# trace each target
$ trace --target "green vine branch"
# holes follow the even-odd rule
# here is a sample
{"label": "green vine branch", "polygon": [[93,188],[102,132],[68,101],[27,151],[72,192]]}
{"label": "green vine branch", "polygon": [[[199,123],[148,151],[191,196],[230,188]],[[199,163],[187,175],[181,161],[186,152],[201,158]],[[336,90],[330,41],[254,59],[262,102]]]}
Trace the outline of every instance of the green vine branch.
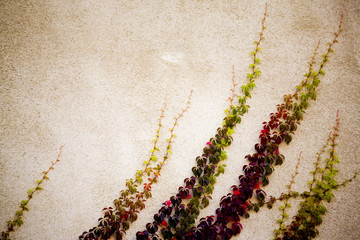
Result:
{"label": "green vine branch", "polygon": [[281,198],[284,199],[284,203],[283,205],[279,207],[279,209],[281,212],[281,219],[278,220],[280,230],[282,229],[284,225],[284,221],[289,217],[287,213],[286,214],[286,209],[291,207],[291,205],[289,202],[289,196],[293,196],[292,187],[295,182],[295,177],[299,174],[298,169],[300,162],[301,157],[301,153],[300,153],[297,160],[297,164],[295,168],[295,172],[291,177],[290,184],[287,186],[288,190],[287,195],[282,195]]}
{"label": "green vine branch", "polygon": [[1,240],[10,240],[10,233],[16,230],[16,228],[21,227],[23,223],[23,216],[25,212],[25,211],[29,211],[29,209],[28,205],[30,201],[33,197],[36,192],[43,190],[41,186],[44,181],[49,179],[48,175],[51,170],[54,170],[54,167],[56,163],[60,162],[61,153],[62,153],[63,146],[61,146],[57,157],[56,161],[51,161],[51,164],[48,170],[42,172],[42,177],[40,180],[36,180],[36,184],[35,188],[29,189],[27,194],[27,198],[26,199],[21,201],[19,208],[16,212],[14,217],[13,220],[9,220],[7,223],[7,230],[2,232],[1,235]]}

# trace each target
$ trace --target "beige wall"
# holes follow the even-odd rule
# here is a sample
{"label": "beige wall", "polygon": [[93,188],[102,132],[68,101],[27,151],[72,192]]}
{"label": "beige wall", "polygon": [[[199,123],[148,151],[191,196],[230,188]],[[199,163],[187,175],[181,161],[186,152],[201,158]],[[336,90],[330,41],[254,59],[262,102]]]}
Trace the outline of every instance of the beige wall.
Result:
{"label": "beige wall", "polygon": [[[142,229],[164,201],[168,199],[191,173],[191,169],[205,144],[221,124],[232,84],[232,65],[234,65],[238,84],[244,83],[250,60],[249,54],[258,35],[265,1],[63,1],[9,1],[2,0],[0,4],[1,94],[0,229],[5,229],[6,221],[10,219],[34,182],[56,157],[60,146],[65,144],[61,161],[49,175],[50,180],[44,184],[45,190],[34,197],[24,218],[24,224],[14,235],[13,239],[77,239],[78,235],[94,226],[102,208],[110,205],[124,186],[125,180],[132,176],[149,154],[164,96],[168,93],[168,105],[162,137],[166,138],[174,116],[184,105],[190,90],[194,90],[191,108],[181,120],[176,132],[178,137],[173,145],[173,154],[163,171],[159,183],[153,187],[153,197],[128,232],[127,239],[135,239],[135,232]],[[340,108],[341,128],[338,150],[340,160],[338,180],[348,178],[359,167],[360,109],[360,2],[356,0],[287,1],[269,1],[266,37],[260,57],[262,74],[249,102],[251,109],[235,131],[233,145],[229,147],[226,174],[219,177],[213,200],[201,216],[213,214],[221,197],[237,182],[246,154],[253,152],[262,123],[281,101],[284,94],[291,93],[302,79],[317,41],[321,38],[320,52],[324,52],[326,43],[337,28],[341,13],[344,13],[344,29],[318,91],[318,100],[312,103],[291,144],[281,149],[287,160],[272,174],[269,185],[264,189],[275,196],[284,191],[295,166],[298,154],[302,151],[301,176],[297,178],[295,189],[300,191],[306,187],[315,154],[325,141],[328,132],[334,121],[336,110]],[[359,179],[337,191],[321,226],[319,239],[360,239],[359,216],[360,198]],[[243,222],[244,230],[238,239],[271,239],[278,215],[278,210],[264,210]]]}

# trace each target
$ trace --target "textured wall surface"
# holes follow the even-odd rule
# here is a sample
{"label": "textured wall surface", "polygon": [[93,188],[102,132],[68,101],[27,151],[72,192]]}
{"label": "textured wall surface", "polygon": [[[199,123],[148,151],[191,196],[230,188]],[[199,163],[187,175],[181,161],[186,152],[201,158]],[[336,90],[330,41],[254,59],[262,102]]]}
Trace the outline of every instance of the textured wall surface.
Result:
{"label": "textured wall surface", "polygon": [[[11,219],[27,191],[56,158],[60,146],[64,145],[61,161],[49,175],[50,180],[43,185],[45,190],[35,195],[24,218],[24,225],[15,232],[12,239],[76,239],[84,231],[94,226],[103,208],[111,205],[113,199],[117,198],[126,180],[134,175],[148,157],[164,97],[168,94],[168,106],[161,135],[163,147],[174,117],[185,104],[190,90],[194,90],[191,108],[180,121],[173,146],[173,153],[163,170],[158,184],[153,186],[153,196],[128,232],[126,239],[135,239],[135,232],[142,230],[161,206],[182,184],[184,178],[191,176],[191,169],[205,144],[221,125],[232,87],[232,66],[235,65],[236,81],[242,85],[245,81],[254,40],[257,40],[266,1],[172,1],[129,1],[111,0],[103,1],[53,0],[49,1],[1,0],[0,5],[1,86],[0,195],[0,231],[5,230],[7,220]],[[309,108],[290,145],[281,147],[286,160],[270,177],[270,184],[263,189],[269,194],[277,195],[285,190],[295,166],[298,154],[302,151],[303,160],[300,165],[300,174],[293,188],[300,191],[306,187],[314,156],[323,144],[335,121],[336,111],[340,109],[341,122],[338,152],[341,162],[337,179],[341,180],[350,177],[360,166],[360,111],[360,0],[270,1],[264,41],[260,57],[262,74],[249,102],[250,110],[235,130],[233,143],[227,150],[228,156],[226,173],[219,177],[211,204],[201,213],[201,217],[213,214],[221,197],[229,192],[232,185],[236,184],[247,154],[252,153],[263,122],[282,100],[284,94],[292,93],[295,87],[303,78],[317,42],[321,40],[320,54],[325,51],[325,43],[331,40],[340,20],[340,14],[344,13],[343,33],[325,70],[326,74],[318,90],[318,98]],[[325,215],[318,239],[360,239],[360,178],[336,191],[334,201],[326,205],[329,211]],[[242,222],[245,230],[235,239],[270,240],[279,214],[276,209],[270,210],[264,209]]]}

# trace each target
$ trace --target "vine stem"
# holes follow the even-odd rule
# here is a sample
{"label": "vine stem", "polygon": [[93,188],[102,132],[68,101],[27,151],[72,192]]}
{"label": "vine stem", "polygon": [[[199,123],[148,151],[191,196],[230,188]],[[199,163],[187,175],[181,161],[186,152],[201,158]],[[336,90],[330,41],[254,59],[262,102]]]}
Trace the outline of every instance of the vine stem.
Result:
{"label": "vine stem", "polygon": [[165,160],[159,164],[162,166],[168,157],[171,152],[170,150],[172,141],[174,137],[176,137],[177,136],[173,134],[173,132],[175,128],[178,124],[178,122],[179,120],[190,107],[191,100],[192,96],[193,90],[191,90],[190,95],[189,95],[187,103],[186,108],[184,108],[181,112],[175,119],[173,126],[170,130],[170,138],[168,140],[168,144],[166,150],[167,150],[165,155],[163,159]]}
{"label": "vine stem", "polygon": [[[279,229],[281,232],[281,227],[286,217],[286,212],[285,212],[288,207],[290,207],[288,202],[291,195],[292,186],[296,182],[294,181],[296,177],[299,173],[299,171],[298,170],[301,159],[302,152],[301,151],[297,159],[297,163],[296,165],[294,174],[292,174],[290,182],[288,186],[288,191],[286,199],[285,197],[284,207],[281,211],[281,218],[282,222],[279,222]],[[275,235],[278,236],[278,234]]]}
{"label": "vine stem", "polygon": [[320,74],[320,70],[322,70],[324,66],[327,61],[327,58],[330,53],[333,52],[332,46],[339,41],[337,39],[338,37],[342,31],[343,16],[345,16],[342,13],[341,18],[338,28],[338,31],[334,33],[335,37],[334,37],[333,41],[328,44],[329,46],[327,50],[326,54],[323,55],[324,59],[321,64],[318,72],[316,76],[316,77]]}
{"label": "vine stem", "polygon": [[[29,199],[25,200],[26,202],[27,203],[23,205],[22,210],[27,210],[26,207],[28,203],[32,198],[34,193],[43,189],[39,186],[43,183],[44,180],[48,180],[47,174],[52,170],[54,170],[54,167],[56,163],[60,162],[61,153],[62,153],[63,146],[61,146],[57,157],[56,161],[51,161],[51,165],[47,171],[43,171],[43,178],[42,176],[41,180],[37,180],[37,184],[34,190],[33,191],[29,191],[28,198]],[[30,190],[32,190],[31,188]]]}
{"label": "vine stem", "polygon": [[[316,154],[316,161],[314,165],[315,165],[315,170],[313,171],[312,172],[313,179],[312,180],[309,188],[310,192],[312,192],[314,183],[316,178],[316,174],[318,173],[318,169],[321,161],[321,155],[325,152],[326,148],[328,145],[330,141],[330,138],[327,138],[327,139],[326,143],[322,146],[321,150]],[[332,130],[329,134],[330,137],[332,135]]]}
{"label": "vine stem", "polygon": [[170,138],[168,139],[168,143],[166,147],[166,152],[163,158],[163,162],[162,160],[159,164],[159,167],[156,172],[152,173],[154,174],[154,178],[149,182],[150,185],[155,182],[159,175],[162,167],[165,163],[171,153],[170,148],[171,150],[171,145],[173,138],[177,137],[176,136],[173,132],[178,124],[178,121],[182,118],[184,114],[190,107],[193,90],[191,90],[190,94],[187,101],[186,106],[179,114],[175,119],[173,126],[170,129]]}
{"label": "vine stem", "polygon": [[15,231],[15,226],[20,227],[23,223],[22,217],[24,212],[25,211],[29,211],[28,207],[27,207],[29,202],[33,197],[34,193],[43,189],[40,185],[44,182],[44,181],[49,179],[47,175],[51,170],[54,170],[54,167],[56,163],[60,162],[60,158],[62,153],[63,145],[60,148],[57,158],[55,161],[51,161],[51,164],[48,170],[42,172],[42,175],[43,174],[41,179],[36,181],[36,185],[34,189],[29,189],[27,199],[21,201],[19,209],[16,213],[13,220],[9,220],[7,223],[7,230],[2,232],[1,235],[1,240],[9,240],[9,233]]}
{"label": "vine stem", "polygon": [[[141,174],[137,174],[137,177],[141,178],[142,177],[143,177],[146,171],[151,164],[152,161],[155,161],[156,161],[156,157],[155,160],[154,160],[155,154],[155,152],[159,150],[157,147],[157,145],[160,135],[160,130],[162,126],[162,119],[164,118],[165,114],[165,110],[167,106],[167,95],[166,93],[164,101],[163,106],[161,109],[160,118],[159,116],[158,123],[158,128],[156,131],[153,148],[152,148],[150,157],[148,161],[145,165],[145,170],[141,171]],[[139,182],[136,177],[134,183],[139,183]]]}
{"label": "vine stem", "polygon": [[232,96],[228,99],[230,100],[230,104],[229,109],[232,109],[234,107],[233,102],[234,98],[238,95],[235,92],[236,86],[238,85],[235,81],[235,69],[233,64],[232,69],[232,89],[231,87]]}
{"label": "vine stem", "polygon": [[318,42],[316,46],[312,57],[310,62],[309,63],[309,69],[307,74],[304,75],[307,77],[304,81],[302,81],[301,85],[297,86],[295,93],[292,95],[294,96],[306,85],[307,85],[310,79],[310,76],[313,71],[313,66],[316,62],[315,57],[316,59],[317,52],[319,48],[320,44],[320,40],[318,40]]}
{"label": "vine stem", "polygon": [[[326,163],[325,170],[328,169],[332,170],[333,168],[334,161],[338,160],[337,159],[337,157],[335,153],[335,148],[337,144],[336,145],[336,140],[339,135],[340,118],[339,117],[339,109],[337,112],[336,120],[336,124],[333,128],[333,132],[331,137],[329,138],[331,143],[330,148],[330,156],[327,161]],[[321,177],[321,181],[323,181],[324,180],[325,172],[326,171],[323,171]]]}
{"label": "vine stem", "polygon": [[256,43],[255,53],[253,55],[253,61],[252,72],[254,75],[255,77],[255,65],[258,63],[256,59],[257,59],[256,56],[260,49],[259,47],[262,40],[266,38],[263,37],[264,31],[266,29],[265,24],[265,22],[267,14],[267,4],[266,2],[265,7],[264,16],[262,20],[262,29],[260,33],[259,39]]}

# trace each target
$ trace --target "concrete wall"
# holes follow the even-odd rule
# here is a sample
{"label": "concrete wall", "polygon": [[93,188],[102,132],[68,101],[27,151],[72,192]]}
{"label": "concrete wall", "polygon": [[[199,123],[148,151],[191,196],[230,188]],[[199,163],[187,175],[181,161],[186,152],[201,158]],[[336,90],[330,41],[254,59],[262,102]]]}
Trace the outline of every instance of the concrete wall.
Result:
{"label": "concrete wall", "polygon": [[[176,132],[177,138],[173,145],[173,154],[163,170],[159,183],[153,187],[153,196],[128,232],[127,239],[135,239],[135,233],[143,229],[164,201],[174,194],[185,178],[191,176],[191,169],[205,144],[221,124],[232,84],[232,66],[235,65],[236,81],[240,84],[245,83],[254,42],[258,37],[266,1],[122,1],[118,0],[98,1],[47,1],[0,1],[1,90],[0,230],[4,230],[22,200],[26,198],[26,192],[56,158],[60,146],[64,145],[61,161],[49,175],[50,180],[43,185],[45,190],[35,195],[24,218],[24,225],[12,235],[14,239],[75,239],[84,231],[94,226],[101,215],[101,209],[110,205],[124,187],[125,179],[132,177],[148,157],[164,96],[168,93],[168,107],[161,134],[163,147],[173,118],[184,105],[190,90],[194,90],[191,108],[181,120]],[[284,191],[296,164],[297,155],[302,151],[303,160],[300,165],[300,176],[296,179],[295,190],[303,190],[310,177],[314,156],[323,144],[335,120],[336,111],[340,108],[341,128],[338,150],[340,160],[338,180],[349,178],[359,166],[360,109],[360,0],[279,1],[270,1],[264,41],[260,57],[262,74],[249,102],[251,109],[235,131],[233,144],[229,147],[226,174],[219,177],[213,200],[201,216],[213,214],[221,197],[237,182],[246,154],[252,153],[263,122],[282,100],[284,94],[292,93],[306,72],[317,41],[321,40],[320,54],[325,51],[325,43],[331,40],[340,20],[340,14],[344,13],[343,32],[334,48],[335,52],[325,69],[326,73],[318,90],[318,100],[312,103],[291,144],[281,149],[287,160],[271,175],[270,185],[264,188],[268,194],[277,195]],[[328,208],[318,239],[360,239],[360,199],[359,178],[335,192],[335,198]],[[264,209],[243,222],[244,230],[236,239],[271,239],[279,212]]]}

